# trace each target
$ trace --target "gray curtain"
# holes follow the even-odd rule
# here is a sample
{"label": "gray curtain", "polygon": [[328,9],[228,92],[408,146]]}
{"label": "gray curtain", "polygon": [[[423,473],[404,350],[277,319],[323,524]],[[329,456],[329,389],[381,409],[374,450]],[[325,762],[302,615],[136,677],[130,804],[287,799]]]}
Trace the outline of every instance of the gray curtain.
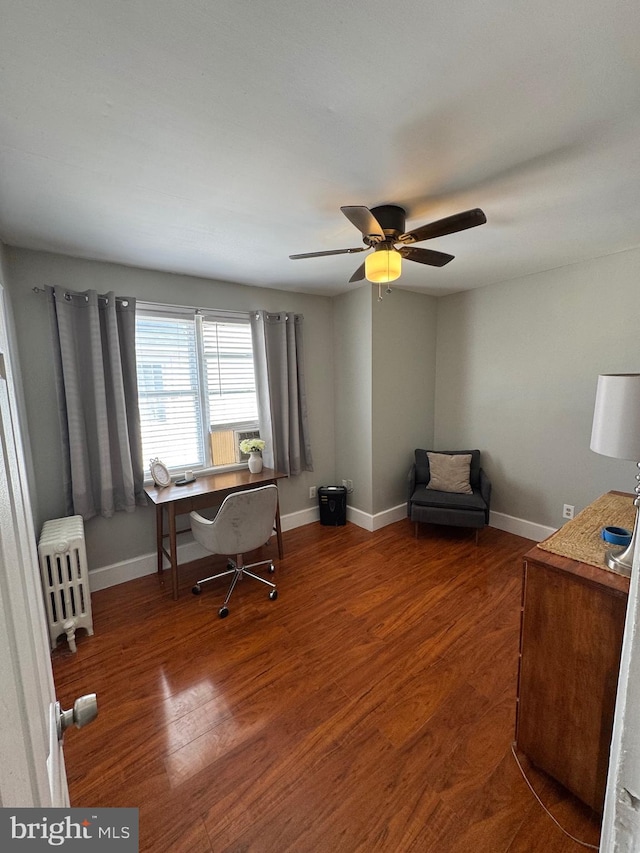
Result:
{"label": "gray curtain", "polygon": [[304,471],[313,471],[313,465],[309,432],[303,350],[303,316],[284,312],[274,313],[259,311],[251,315],[258,401],[260,433],[266,444],[263,455],[266,466],[290,475],[297,475]]}
{"label": "gray curtain", "polygon": [[58,287],[47,287],[53,341],[56,384],[63,449],[64,483],[68,515],[79,514],[86,520],[98,514],[110,518],[116,510],[132,511],[146,503],[143,485],[143,470],[135,350],[135,299],[115,297],[112,292],[102,296],[91,290],[79,294]]}

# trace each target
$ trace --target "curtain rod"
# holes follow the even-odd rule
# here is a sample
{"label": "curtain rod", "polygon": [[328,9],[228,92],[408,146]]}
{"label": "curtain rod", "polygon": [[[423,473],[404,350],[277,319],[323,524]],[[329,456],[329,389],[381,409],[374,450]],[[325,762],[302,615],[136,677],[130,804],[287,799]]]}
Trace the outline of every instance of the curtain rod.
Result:
{"label": "curtain rod", "polygon": [[[115,298],[117,302],[122,302],[125,306],[129,304],[130,297],[122,297],[116,296]],[[46,290],[35,285],[32,289],[33,292],[37,294],[45,294]],[[103,295],[98,295],[98,299],[108,301],[107,296]],[[65,297],[69,295],[65,290]],[[82,296],[82,293],[78,293],[76,294]],[[85,300],[89,298],[85,296]],[[54,297],[55,295],[55,289],[54,291]]]}
{"label": "curtain rod", "polygon": [[[197,314],[219,315],[231,319],[245,320],[253,314],[257,319],[260,315],[260,311],[231,311],[222,309],[204,308],[159,303],[137,300],[137,306],[140,311],[146,311],[157,312],[169,310],[188,312],[193,312]],[[264,311],[265,316],[269,319],[278,319],[283,316],[288,320],[291,315],[297,323],[303,321],[303,315],[286,312],[274,312]],[[121,302],[126,306],[131,299],[127,297],[116,297],[116,302]],[[37,294],[46,293],[45,289],[35,286],[31,289]],[[98,295],[99,299],[107,300],[106,296]]]}
{"label": "curtain rod", "polygon": [[248,311],[239,311],[215,308],[210,308],[189,306],[166,303],[158,303],[137,299],[137,309],[142,312],[147,311],[151,313],[158,313],[174,311],[178,313],[191,314],[198,314],[223,317],[245,321],[249,318],[252,312]]}

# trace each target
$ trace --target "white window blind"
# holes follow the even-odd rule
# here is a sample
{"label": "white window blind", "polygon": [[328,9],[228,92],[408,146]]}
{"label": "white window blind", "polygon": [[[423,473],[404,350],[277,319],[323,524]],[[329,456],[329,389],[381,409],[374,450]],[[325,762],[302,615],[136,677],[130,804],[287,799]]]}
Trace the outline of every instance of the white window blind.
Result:
{"label": "white window blind", "polygon": [[209,421],[211,426],[257,422],[257,405],[251,335],[249,323],[244,324],[212,321],[205,317],[203,321],[203,340],[209,409]]}
{"label": "white window blind", "polygon": [[[158,307],[146,308],[138,306],[136,323],[136,348],[139,402],[144,460],[147,467],[151,458],[157,457],[172,470],[213,466],[209,432],[223,427],[231,431],[241,428],[257,428],[257,406],[250,325],[248,319],[228,318],[194,313],[163,311]],[[225,462],[236,461],[235,454],[233,459],[226,457]]]}

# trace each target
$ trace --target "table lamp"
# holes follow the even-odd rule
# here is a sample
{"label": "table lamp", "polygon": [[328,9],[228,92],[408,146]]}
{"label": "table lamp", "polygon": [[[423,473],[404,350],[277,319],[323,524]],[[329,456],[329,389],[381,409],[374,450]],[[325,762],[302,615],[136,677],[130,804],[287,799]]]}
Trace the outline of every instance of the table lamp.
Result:
{"label": "table lamp", "polygon": [[[635,461],[640,469],[640,374],[610,374],[599,376],[597,387],[590,447],[597,453],[614,458]],[[630,576],[637,539],[639,535],[640,491],[640,472],[636,476],[635,499],[636,515],[632,537],[629,545],[622,551],[614,550],[606,552],[606,564],[612,569],[623,575]]]}

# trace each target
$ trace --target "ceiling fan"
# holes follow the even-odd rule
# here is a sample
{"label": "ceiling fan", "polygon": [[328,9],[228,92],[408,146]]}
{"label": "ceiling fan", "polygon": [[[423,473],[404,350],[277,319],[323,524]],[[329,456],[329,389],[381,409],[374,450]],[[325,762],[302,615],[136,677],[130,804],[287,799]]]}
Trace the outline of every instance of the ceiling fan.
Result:
{"label": "ceiling fan", "polygon": [[[464,211],[425,225],[405,233],[406,210],[398,205],[390,204],[370,208],[363,206],[341,206],[341,210],[353,225],[361,231],[365,247],[359,247],[290,255],[290,259],[297,259],[363,252],[373,250],[350,278],[350,282],[366,279],[376,283],[392,281],[400,277],[402,258],[431,266],[441,267],[453,260],[455,256],[441,252],[415,247],[411,244],[468,229],[486,223],[486,216],[480,208]],[[402,244],[400,248],[396,248],[396,243]]]}

